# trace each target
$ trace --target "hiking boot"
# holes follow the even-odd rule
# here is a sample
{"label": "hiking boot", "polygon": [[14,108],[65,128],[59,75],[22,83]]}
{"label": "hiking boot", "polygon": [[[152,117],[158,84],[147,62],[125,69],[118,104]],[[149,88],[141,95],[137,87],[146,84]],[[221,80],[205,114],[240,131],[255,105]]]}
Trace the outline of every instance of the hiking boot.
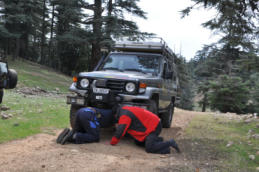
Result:
{"label": "hiking boot", "polygon": [[65,135],[66,136],[70,130],[69,128],[65,128],[59,135],[56,140],[56,143],[61,144],[61,142]]}
{"label": "hiking boot", "polygon": [[75,133],[72,129],[71,131],[70,131],[65,135],[61,141],[62,146],[63,145],[68,142],[72,143],[76,141],[75,140],[73,137]]}
{"label": "hiking boot", "polygon": [[178,152],[176,153],[181,153],[181,152],[177,144],[174,139],[171,139],[170,142],[171,142],[171,146]]}

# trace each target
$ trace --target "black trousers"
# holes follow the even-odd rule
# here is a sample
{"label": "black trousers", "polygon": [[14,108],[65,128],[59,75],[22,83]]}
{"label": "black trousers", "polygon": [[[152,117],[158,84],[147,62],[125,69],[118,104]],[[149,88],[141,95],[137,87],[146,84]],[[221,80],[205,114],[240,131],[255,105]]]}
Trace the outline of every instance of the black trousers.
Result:
{"label": "black trousers", "polygon": [[171,142],[167,141],[163,141],[163,138],[161,137],[159,137],[160,132],[161,134],[162,126],[160,121],[155,131],[151,133],[146,137],[145,142],[145,148],[146,152],[150,153],[165,154],[169,154],[170,152],[170,150]]}
{"label": "black trousers", "polygon": [[77,144],[87,143],[98,142],[100,137],[100,127],[99,123],[96,118],[94,114],[90,112],[85,110],[87,108],[83,108],[79,110],[76,115],[75,128],[75,135],[76,133],[75,142]]}

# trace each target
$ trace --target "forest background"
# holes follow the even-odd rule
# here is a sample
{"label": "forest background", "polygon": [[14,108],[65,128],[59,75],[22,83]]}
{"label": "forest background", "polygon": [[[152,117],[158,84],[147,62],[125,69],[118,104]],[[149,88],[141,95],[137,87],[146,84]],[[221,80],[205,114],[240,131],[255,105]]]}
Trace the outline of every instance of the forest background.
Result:
{"label": "forest background", "polygon": [[[55,69],[63,73],[71,76],[81,71],[91,71],[95,66],[99,59],[106,54],[102,52],[103,47],[109,51],[113,49],[114,41],[125,37],[131,40],[144,40],[155,35],[152,33],[148,33],[140,31],[135,21],[129,20],[126,16],[130,15],[146,19],[146,14],[138,5],[139,0],[95,0],[93,1],[81,0],[0,0],[0,49],[1,57],[13,60],[20,58],[32,61]],[[214,33],[220,37],[219,41],[209,45],[205,45],[201,50],[197,51],[196,56],[188,62],[181,54],[177,54],[178,71],[179,75],[181,88],[179,89],[180,100],[178,107],[190,110],[197,109],[199,105],[202,111],[211,110],[217,110],[223,112],[234,112],[239,114],[250,113],[259,113],[259,16],[259,4],[257,0],[225,0],[221,1],[207,0],[193,0],[193,5],[182,10],[182,17],[188,17],[194,9],[204,8],[216,10],[216,17],[209,20],[202,24],[205,27],[211,29]]]}

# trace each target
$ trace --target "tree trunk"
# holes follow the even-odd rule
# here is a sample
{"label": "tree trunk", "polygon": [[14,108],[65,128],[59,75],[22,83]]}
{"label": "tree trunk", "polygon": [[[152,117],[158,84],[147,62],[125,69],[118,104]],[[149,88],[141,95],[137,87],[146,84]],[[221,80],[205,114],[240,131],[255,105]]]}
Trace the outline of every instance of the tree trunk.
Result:
{"label": "tree trunk", "polygon": [[227,73],[230,77],[232,74],[232,69],[233,67],[232,60],[228,60],[227,63]]}
{"label": "tree trunk", "polygon": [[41,47],[40,49],[41,53],[40,58],[40,62],[41,64],[45,64],[45,54],[44,50],[45,44],[45,19],[46,15],[45,17],[46,7],[46,0],[43,0],[43,10],[42,17],[43,15],[42,22],[42,26],[41,41]]}
{"label": "tree trunk", "polygon": [[113,7],[112,0],[109,0],[108,5],[108,19],[106,29],[107,38],[110,39],[111,39],[111,32],[112,28],[111,30],[112,26],[112,13]]}
{"label": "tree trunk", "polygon": [[29,39],[28,41],[28,36],[29,36],[27,32],[21,35],[19,43],[20,43],[19,48],[20,49],[19,52],[19,56],[22,58],[27,59],[31,59],[32,61],[31,57],[28,57],[28,46],[29,48],[28,43]]}
{"label": "tree trunk", "polygon": [[106,24],[105,31],[105,40],[106,38],[108,42],[109,41],[105,46],[107,47],[108,51],[111,51],[111,43],[109,42],[112,42],[112,38],[111,36],[113,29],[114,22],[112,21],[114,20],[112,15],[113,7],[113,0],[109,0],[107,5],[107,9],[108,11]]}
{"label": "tree trunk", "polygon": [[204,96],[202,104],[202,112],[205,112],[206,111],[207,101],[207,93],[205,93]]}
{"label": "tree trunk", "polygon": [[20,48],[20,38],[16,38],[15,42],[16,40],[16,47],[12,60],[18,59],[17,58],[19,54]]}
{"label": "tree trunk", "polygon": [[90,65],[89,68],[91,72],[94,68],[95,68],[98,63],[98,62],[101,57],[101,45],[102,31],[101,33],[102,25],[102,0],[95,0],[94,9],[94,15],[93,26],[93,30],[94,38],[92,44],[92,53]]}
{"label": "tree trunk", "polygon": [[54,19],[55,15],[54,17],[55,13],[55,6],[53,3],[52,10],[52,14],[51,23],[50,34],[50,38],[48,51],[49,55],[49,59],[51,59],[53,55],[52,50],[52,42],[53,38],[54,26]]}

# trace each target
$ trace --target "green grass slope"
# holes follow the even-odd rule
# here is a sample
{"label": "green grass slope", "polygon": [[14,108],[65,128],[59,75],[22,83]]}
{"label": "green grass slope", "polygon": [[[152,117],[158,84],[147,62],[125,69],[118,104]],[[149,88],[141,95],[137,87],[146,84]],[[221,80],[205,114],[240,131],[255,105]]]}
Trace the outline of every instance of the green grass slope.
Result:
{"label": "green grass slope", "polygon": [[68,88],[72,82],[72,78],[65,75],[57,72],[52,69],[32,62],[23,60],[17,60],[13,61],[8,61],[9,68],[12,68],[16,70],[18,74],[19,81],[18,82],[19,86],[24,87],[22,86],[31,87],[38,87],[45,90],[50,91],[52,91],[58,88],[63,92],[68,92]]}
{"label": "green grass slope", "polygon": [[[67,127],[69,126],[69,107],[66,103],[66,94],[70,85],[72,82],[72,78],[56,72],[52,69],[27,61],[17,60],[13,62],[9,62],[9,68],[15,69],[18,74],[18,83],[17,88],[10,90],[5,90],[3,102],[0,107],[9,107],[10,109],[6,111],[0,111],[0,143],[16,139],[24,138],[28,136],[43,132],[52,133],[55,129]],[[47,91],[47,93],[34,94],[34,95],[19,93],[17,90],[27,89],[27,91],[34,88],[39,88]],[[10,119],[1,119],[2,114],[12,116]],[[56,91],[57,90],[65,94],[47,94],[50,92]]]}
{"label": "green grass slope", "polygon": [[[219,171],[226,172],[230,171],[245,172],[255,171],[259,166],[259,142],[258,138],[251,137],[251,135],[259,133],[258,120],[252,120],[248,123],[243,120],[231,119],[225,116],[199,115],[194,118],[186,130],[185,136],[191,144],[197,143],[189,146],[193,154],[197,160],[203,159],[210,164],[211,171]],[[254,159],[251,159],[250,156],[254,156]],[[200,163],[196,166],[202,166]]]}

